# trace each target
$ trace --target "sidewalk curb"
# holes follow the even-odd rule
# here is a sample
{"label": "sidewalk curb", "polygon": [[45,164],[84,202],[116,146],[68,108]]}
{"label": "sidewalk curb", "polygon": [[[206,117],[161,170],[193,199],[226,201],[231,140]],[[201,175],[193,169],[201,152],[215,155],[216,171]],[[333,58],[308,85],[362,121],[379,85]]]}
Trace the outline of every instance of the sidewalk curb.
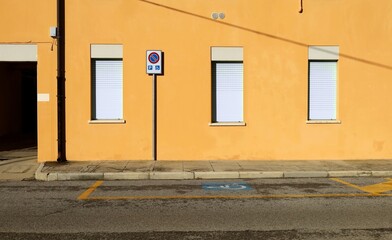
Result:
{"label": "sidewalk curb", "polygon": [[[49,177],[48,179],[49,173],[42,173],[42,170],[44,166],[44,163],[41,163],[37,169],[35,173],[35,179],[39,181],[49,181]],[[51,179],[52,182],[55,179]]]}
{"label": "sidewalk curb", "polygon": [[260,179],[305,178],[323,178],[346,177],[392,177],[392,171],[291,171],[273,171],[269,172],[251,171],[203,172],[112,172],[98,173],[74,172],[70,173],[58,172],[43,173],[42,170],[45,163],[41,163],[35,174],[35,179],[39,181],[61,181],[84,180],[186,180],[209,179]]}
{"label": "sidewalk curb", "polygon": [[325,178],[329,176],[328,171],[286,171],[283,173],[284,177],[285,178]]}

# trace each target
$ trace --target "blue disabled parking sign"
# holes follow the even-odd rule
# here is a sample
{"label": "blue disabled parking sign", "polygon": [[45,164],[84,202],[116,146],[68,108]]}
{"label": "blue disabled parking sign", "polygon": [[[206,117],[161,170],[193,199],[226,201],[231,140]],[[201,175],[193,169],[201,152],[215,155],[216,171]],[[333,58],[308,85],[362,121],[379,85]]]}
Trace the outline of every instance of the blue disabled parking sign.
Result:
{"label": "blue disabled parking sign", "polygon": [[232,191],[245,190],[252,190],[253,188],[246,183],[240,182],[241,183],[236,182],[228,183],[221,183],[211,182],[209,183],[203,183],[202,188],[205,190],[228,190]]}
{"label": "blue disabled parking sign", "polygon": [[162,74],[162,51],[158,50],[148,50],[146,53],[146,66],[147,74]]}

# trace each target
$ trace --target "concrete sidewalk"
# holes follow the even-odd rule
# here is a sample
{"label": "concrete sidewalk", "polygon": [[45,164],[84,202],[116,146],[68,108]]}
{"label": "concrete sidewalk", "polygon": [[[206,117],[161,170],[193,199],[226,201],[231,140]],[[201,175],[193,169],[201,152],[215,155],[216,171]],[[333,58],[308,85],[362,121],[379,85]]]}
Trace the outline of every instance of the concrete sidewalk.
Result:
{"label": "concrete sidewalk", "polygon": [[34,180],[36,171],[39,166],[39,163],[37,163],[37,147],[29,147],[31,148],[18,149],[16,150],[0,151],[0,181],[9,181]]}
{"label": "concrete sidewalk", "polygon": [[392,177],[392,160],[351,160],[317,161],[250,161],[241,160],[237,161],[90,161],[86,162],[70,161],[62,164],[54,162],[41,163],[36,172],[35,179],[45,181],[68,180],[124,180],[147,179],[235,179],[258,178],[293,178],[326,177],[357,177],[362,176],[373,177]]}

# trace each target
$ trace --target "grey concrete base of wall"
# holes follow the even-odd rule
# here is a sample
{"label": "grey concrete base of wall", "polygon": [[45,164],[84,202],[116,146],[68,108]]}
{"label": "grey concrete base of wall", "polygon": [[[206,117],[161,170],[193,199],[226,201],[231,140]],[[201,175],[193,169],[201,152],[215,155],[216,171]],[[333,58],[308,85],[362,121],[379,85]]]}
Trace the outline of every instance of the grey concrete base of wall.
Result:
{"label": "grey concrete base of wall", "polygon": [[113,172],[97,173],[75,172],[63,173],[65,172],[41,172],[45,164],[41,164],[38,168],[35,174],[36,180],[43,181],[58,181],[81,180],[179,180],[202,179],[258,179],[265,178],[263,179],[286,178],[311,178],[356,177],[392,177],[392,171],[295,171],[279,172],[275,171],[273,172],[245,171],[231,171],[215,172],[211,171],[205,172]]}

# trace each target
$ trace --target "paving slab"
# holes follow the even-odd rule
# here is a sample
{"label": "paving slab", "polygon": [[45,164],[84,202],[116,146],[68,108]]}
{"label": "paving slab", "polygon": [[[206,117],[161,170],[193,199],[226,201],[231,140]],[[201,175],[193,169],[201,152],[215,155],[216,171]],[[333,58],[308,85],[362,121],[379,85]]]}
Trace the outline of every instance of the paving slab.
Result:
{"label": "paving slab", "polygon": [[155,172],[180,172],[184,171],[183,162],[184,161],[156,161],[154,167],[152,171]]}
{"label": "paving slab", "polygon": [[148,172],[152,171],[156,162],[154,161],[127,161],[127,163],[124,169],[124,171],[139,172]]}
{"label": "paving slab", "polygon": [[184,161],[183,164],[184,171],[189,172],[208,172],[213,171],[213,168],[210,162],[208,161],[198,161],[194,162],[190,161]]}
{"label": "paving slab", "polygon": [[99,163],[95,166],[97,167],[96,170],[98,172],[123,172],[126,167],[127,163],[127,161],[108,161],[110,162],[105,162]]}
{"label": "paving slab", "polygon": [[8,159],[12,159],[30,157],[35,157],[36,159],[37,153],[37,149],[36,147],[32,147],[30,148],[18,149],[14,150],[0,151],[0,158]]}
{"label": "paving slab", "polygon": [[33,167],[29,165],[18,165],[16,166],[10,166],[6,169],[5,170],[4,172],[7,173],[24,173],[28,171]]}
{"label": "paving slab", "polygon": [[[88,166],[84,166],[80,171],[82,173],[90,173],[97,172],[99,168],[99,165],[86,165]],[[107,170],[107,168],[103,168],[106,170]]]}
{"label": "paving slab", "polygon": [[35,173],[39,165],[37,162],[36,156],[34,157],[25,157],[17,158],[6,160],[0,162],[0,180],[14,180],[18,181],[23,180],[27,180],[34,179]]}
{"label": "paving slab", "polygon": [[243,169],[241,167],[238,162],[239,161],[212,161],[210,162],[212,166],[212,167],[215,172],[236,171],[239,171]]}
{"label": "paving slab", "polygon": [[50,172],[54,171],[59,172],[79,172],[87,165],[85,164],[90,164],[90,162],[69,162],[71,161],[64,163],[50,162],[46,162],[44,163],[44,167],[42,168],[42,172]]}
{"label": "paving slab", "polygon": [[259,171],[284,171],[282,170],[289,171],[297,171],[300,169],[298,168],[299,162],[297,161],[280,161],[276,160],[272,161],[265,160],[261,161],[238,161],[238,163],[244,171],[250,171],[254,170]]}
{"label": "paving slab", "polygon": [[241,171],[265,171],[268,166],[270,166],[267,162],[263,161],[239,161],[238,163],[240,167]]}

